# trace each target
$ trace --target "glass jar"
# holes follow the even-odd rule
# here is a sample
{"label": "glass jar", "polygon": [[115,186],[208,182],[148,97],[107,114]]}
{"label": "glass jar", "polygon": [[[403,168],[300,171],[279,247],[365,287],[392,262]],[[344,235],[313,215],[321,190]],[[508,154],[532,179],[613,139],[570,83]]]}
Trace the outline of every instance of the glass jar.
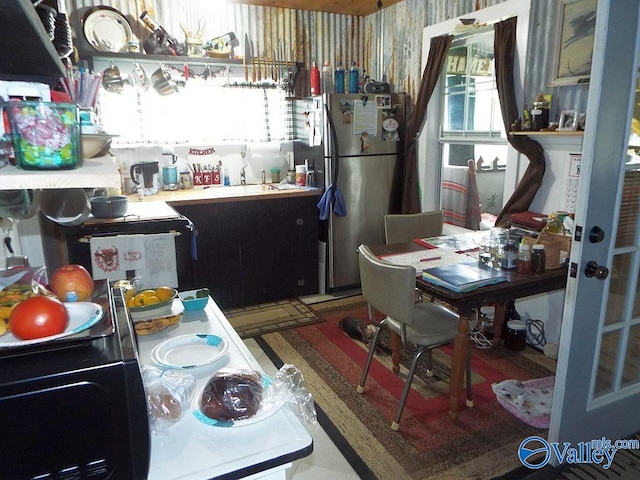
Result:
{"label": "glass jar", "polygon": [[517,273],[530,273],[532,266],[532,261],[530,248],[528,244],[522,244],[522,242],[519,246],[518,256],[517,263]]}
{"label": "glass jar", "polygon": [[535,244],[532,248],[531,256],[532,262],[532,271],[536,273],[541,273],[545,271],[545,259],[546,261],[545,254],[544,245],[539,244]]}
{"label": "glass jar", "polygon": [[533,102],[533,108],[531,111],[531,129],[534,131],[539,131],[548,127],[549,123],[549,104],[545,100],[540,102]]}
{"label": "glass jar", "polygon": [[518,255],[518,248],[515,242],[511,240],[507,240],[505,243],[500,246],[500,267],[503,269],[512,269],[516,268],[517,259]]}

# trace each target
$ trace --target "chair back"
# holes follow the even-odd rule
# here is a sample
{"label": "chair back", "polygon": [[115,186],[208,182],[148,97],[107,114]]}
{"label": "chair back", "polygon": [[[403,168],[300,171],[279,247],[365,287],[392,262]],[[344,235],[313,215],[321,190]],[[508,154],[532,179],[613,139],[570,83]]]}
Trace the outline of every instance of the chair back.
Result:
{"label": "chair back", "polygon": [[415,239],[432,237],[442,235],[444,214],[441,209],[437,211],[427,212],[412,214],[387,214],[384,218],[386,244],[409,242]]}
{"label": "chair back", "polygon": [[362,294],[366,301],[375,309],[383,314],[407,325],[412,325],[414,318],[416,271],[414,267],[393,265],[378,259],[366,245],[360,245],[358,251],[360,275]]}

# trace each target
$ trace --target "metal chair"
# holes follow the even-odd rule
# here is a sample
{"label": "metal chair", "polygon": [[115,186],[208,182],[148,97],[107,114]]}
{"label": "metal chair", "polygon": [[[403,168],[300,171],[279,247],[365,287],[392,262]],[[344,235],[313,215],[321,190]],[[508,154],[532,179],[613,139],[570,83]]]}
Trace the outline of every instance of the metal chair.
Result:
{"label": "metal chair", "polygon": [[443,227],[443,213],[440,209],[439,211],[426,212],[413,214],[387,214],[384,218],[386,244],[409,242],[415,239],[432,237],[442,235]]}
{"label": "metal chair", "polygon": [[[394,430],[398,430],[400,420],[409,392],[418,361],[423,353],[427,352],[428,362],[428,374],[431,375],[432,349],[453,342],[457,334],[458,315],[443,306],[430,303],[414,303],[414,292],[416,277],[415,267],[390,264],[375,257],[367,246],[361,244],[358,250],[362,295],[368,303],[369,319],[376,327],[375,335],[369,347],[368,357],[357,389],[357,393],[362,393],[381,329],[384,325],[401,338],[403,345],[414,344],[419,347],[413,357],[394,421],[390,427]],[[472,407],[470,349],[466,361],[466,375],[467,405]],[[387,316],[379,324],[374,320],[372,308]]]}

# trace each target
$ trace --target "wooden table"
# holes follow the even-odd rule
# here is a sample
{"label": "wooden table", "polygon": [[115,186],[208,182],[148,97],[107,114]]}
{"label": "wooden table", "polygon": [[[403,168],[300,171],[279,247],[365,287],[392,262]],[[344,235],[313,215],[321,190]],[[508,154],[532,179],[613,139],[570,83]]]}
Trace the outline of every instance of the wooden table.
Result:
{"label": "wooden table", "polygon": [[[511,300],[553,291],[566,288],[567,269],[553,269],[542,273],[520,274],[515,271],[508,271],[508,281],[480,288],[467,292],[455,292],[446,288],[427,282],[420,276],[416,279],[417,288],[428,295],[449,305],[457,311],[460,317],[458,324],[458,334],[454,342],[451,377],[449,387],[449,415],[452,420],[456,420],[459,407],[459,400],[462,389],[468,345],[469,325],[475,309],[485,305],[495,305],[495,314],[493,322],[494,338],[494,345],[500,345],[506,303]],[[372,252],[378,256],[426,249],[414,241],[400,244],[382,245],[371,247]],[[400,339],[392,335],[391,340],[392,354],[395,374],[399,371],[399,352],[402,347]],[[384,259],[390,261],[392,257]]]}

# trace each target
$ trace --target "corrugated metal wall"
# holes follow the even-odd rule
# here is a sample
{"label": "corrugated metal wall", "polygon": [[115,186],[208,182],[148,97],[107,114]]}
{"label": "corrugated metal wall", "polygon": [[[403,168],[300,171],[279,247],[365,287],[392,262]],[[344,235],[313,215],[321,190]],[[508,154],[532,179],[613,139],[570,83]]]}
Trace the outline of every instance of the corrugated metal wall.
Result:
{"label": "corrugated metal wall", "polygon": [[[69,11],[82,13],[82,7],[105,5],[115,8],[127,14],[137,36],[144,38],[148,35],[137,20],[144,10],[150,10],[168,31],[182,41],[185,37],[180,24],[194,30],[202,24],[206,40],[234,31],[240,43],[236,54],[244,55],[244,37],[247,33],[259,56],[272,56],[273,51],[284,45],[287,56],[310,67],[312,60],[321,65],[324,60],[329,60],[334,68],[338,60],[347,65],[352,61],[359,61],[364,72],[376,80],[382,80],[384,72],[394,92],[406,92],[414,99],[418,91],[421,78],[422,29],[426,26],[472,12],[479,6],[485,7],[500,3],[504,0],[404,0],[365,17],[245,5],[206,0],[67,0]],[[554,109],[573,108],[585,111],[588,86],[572,86],[551,88],[547,86],[549,57],[555,50],[554,26],[557,15],[558,0],[533,0],[527,61],[526,98],[533,98],[540,90],[554,95]]]}

